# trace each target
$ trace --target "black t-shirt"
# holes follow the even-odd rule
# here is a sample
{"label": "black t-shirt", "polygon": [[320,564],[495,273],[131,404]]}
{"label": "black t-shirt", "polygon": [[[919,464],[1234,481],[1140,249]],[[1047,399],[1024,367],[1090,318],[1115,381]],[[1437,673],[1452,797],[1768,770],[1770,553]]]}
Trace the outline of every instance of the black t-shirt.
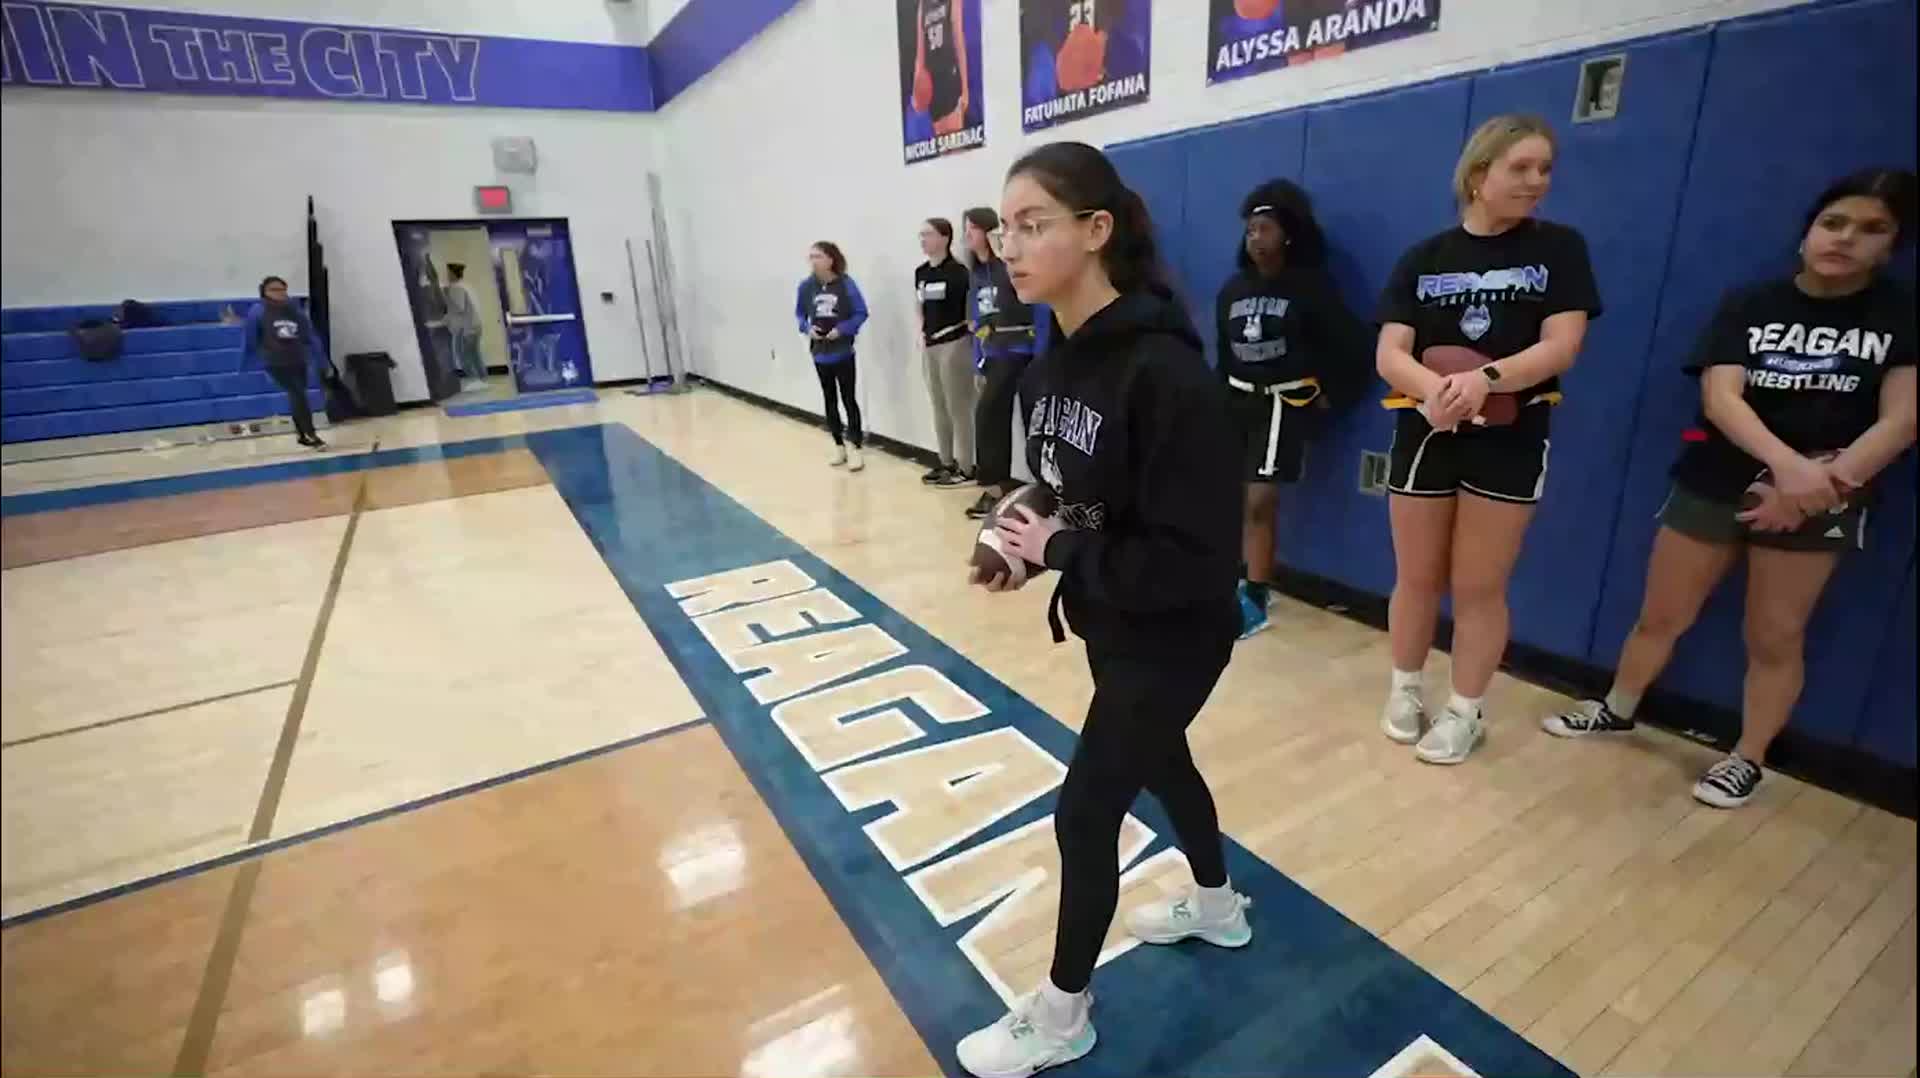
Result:
{"label": "black t-shirt", "polygon": [[1371,368],[1370,334],[1348,309],[1323,271],[1290,267],[1269,278],[1254,271],[1242,271],[1223,287],[1215,303],[1220,372],[1225,376],[1264,387],[1317,375],[1325,383],[1338,379],[1357,363]]}
{"label": "black t-shirt", "polygon": [[915,270],[916,295],[920,303],[923,325],[923,339],[928,345],[961,338],[967,335],[969,277],[967,267],[949,255],[937,268],[924,261]]}
{"label": "black t-shirt", "polygon": [[[1789,278],[1734,291],[1725,298],[1684,369],[1695,375],[1714,365],[1738,365],[1745,368],[1744,399],[1770,431],[1794,450],[1807,454],[1846,448],[1878,420],[1880,388],[1888,369],[1916,362],[1914,297],[1904,286],[1883,279],[1850,296],[1818,299],[1802,292]],[[1673,478],[1696,494],[1718,502],[1735,503],[1765,468],[1707,421],[1703,412],[1698,423],[1706,439],[1688,444],[1673,468]]]}
{"label": "black t-shirt", "polygon": [[[1416,332],[1412,352],[1417,360],[1430,345],[1466,346],[1496,361],[1518,353],[1540,342],[1542,324],[1550,315],[1579,310],[1597,318],[1603,310],[1583,237],[1571,227],[1531,218],[1496,236],[1476,236],[1458,225],[1418,243],[1404,254],[1393,271],[1380,301],[1379,322],[1409,324]],[[1529,396],[1558,389],[1557,377],[1531,388]]]}

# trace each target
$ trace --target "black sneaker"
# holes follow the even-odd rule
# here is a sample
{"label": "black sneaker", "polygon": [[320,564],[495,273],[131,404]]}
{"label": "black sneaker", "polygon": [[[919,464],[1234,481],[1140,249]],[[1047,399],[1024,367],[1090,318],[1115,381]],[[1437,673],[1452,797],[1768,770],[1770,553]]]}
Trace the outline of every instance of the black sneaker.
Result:
{"label": "black sneaker", "polygon": [[975,480],[973,473],[955,468],[948,471],[944,475],[933,481],[933,485],[941,487],[958,487],[972,484]]}
{"label": "black sneaker", "polygon": [[1631,732],[1636,725],[1633,719],[1620,716],[1610,710],[1603,701],[1585,700],[1577,703],[1566,712],[1543,719],[1540,724],[1546,732],[1558,737],[1573,738],[1594,734]]}
{"label": "black sneaker", "polygon": [[922,475],[921,482],[928,485],[944,485],[944,480],[955,473],[953,468],[941,463]]}
{"label": "black sneaker", "polygon": [[982,493],[978,499],[965,510],[967,517],[974,519],[981,519],[987,516],[1000,499],[993,491],[989,490]]}
{"label": "black sneaker", "polygon": [[1692,792],[1696,800],[1713,807],[1724,809],[1738,808],[1752,798],[1764,775],[1760,766],[1734,753],[1712,766],[1696,784]]}

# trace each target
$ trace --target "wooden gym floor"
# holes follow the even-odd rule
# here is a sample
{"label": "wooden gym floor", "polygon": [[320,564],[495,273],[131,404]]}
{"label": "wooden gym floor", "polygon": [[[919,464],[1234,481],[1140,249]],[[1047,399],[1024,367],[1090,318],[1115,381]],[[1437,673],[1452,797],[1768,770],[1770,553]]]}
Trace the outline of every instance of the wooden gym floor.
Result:
{"label": "wooden gym floor", "polygon": [[[1091,688],[1077,646],[1049,646],[1043,587],[998,597],[961,586],[965,492],[926,490],[915,466],[877,454],[858,476],[827,468],[823,434],[708,391],[462,419],[421,412],[340,428],[324,458],[272,440],[12,463],[4,471],[0,1052],[5,1074],[210,1073],[928,1074],[954,1070],[952,1042],[1045,975],[1055,895],[1050,805]],[[1915,824],[1776,775],[1744,811],[1714,812],[1687,796],[1709,750],[1655,732],[1596,745],[1555,742],[1534,726],[1558,698],[1503,676],[1491,694],[1492,740],[1466,767],[1426,768],[1376,732],[1386,642],[1371,628],[1285,601],[1270,632],[1243,644],[1192,737],[1219,802],[1235,884],[1255,897],[1256,944],[1241,952],[1133,947],[1116,931],[1095,981],[1101,1047],[1071,1074],[1910,1075],[1915,1069]],[[1185,868],[1157,806],[1143,800],[1121,841],[1127,904],[1183,885]]]}

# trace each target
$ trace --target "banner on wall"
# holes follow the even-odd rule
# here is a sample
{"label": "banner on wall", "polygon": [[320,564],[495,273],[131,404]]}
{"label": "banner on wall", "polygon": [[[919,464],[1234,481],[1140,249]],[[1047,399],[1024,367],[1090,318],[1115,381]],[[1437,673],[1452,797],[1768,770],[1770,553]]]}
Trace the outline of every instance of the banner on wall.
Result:
{"label": "banner on wall", "polygon": [[1151,0],[1021,0],[1022,127],[1029,132],[1145,102],[1149,99]]}
{"label": "banner on wall", "polygon": [[912,164],[984,146],[984,96],[982,84],[980,0],[898,0],[899,96],[902,103],[905,163]]}
{"label": "banner on wall", "polygon": [[0,6],[0,84],[9,86],[458,106],[647,111],[653,108],[647,56],[639,47],[454,34],[27,0],[9,0]]}
{"label": "banner on wall", "polygon": [[1352,50],[1431,31],[1439,26],[1441,0],[1210,0],[1208,83],[1228,81],[1312,60],[1338,56]]}

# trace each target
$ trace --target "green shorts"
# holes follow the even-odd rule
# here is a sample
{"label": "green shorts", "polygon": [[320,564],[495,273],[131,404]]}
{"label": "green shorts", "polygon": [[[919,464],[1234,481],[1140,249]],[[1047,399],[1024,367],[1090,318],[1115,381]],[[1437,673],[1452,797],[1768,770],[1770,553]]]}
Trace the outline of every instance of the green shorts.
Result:
{"label": "green shorts", "polygon": [[1867,512],[1865,505],[1851,505],[1809,518],[1791,532],[1755,532],[1737,518],[1741,506],[1709,500],[1675,483],[1657,517],[1661,523],[1679,533],[1704,542],[1720,544],[1744,544],[1782,550],[1833,552],[1864,548]]}

